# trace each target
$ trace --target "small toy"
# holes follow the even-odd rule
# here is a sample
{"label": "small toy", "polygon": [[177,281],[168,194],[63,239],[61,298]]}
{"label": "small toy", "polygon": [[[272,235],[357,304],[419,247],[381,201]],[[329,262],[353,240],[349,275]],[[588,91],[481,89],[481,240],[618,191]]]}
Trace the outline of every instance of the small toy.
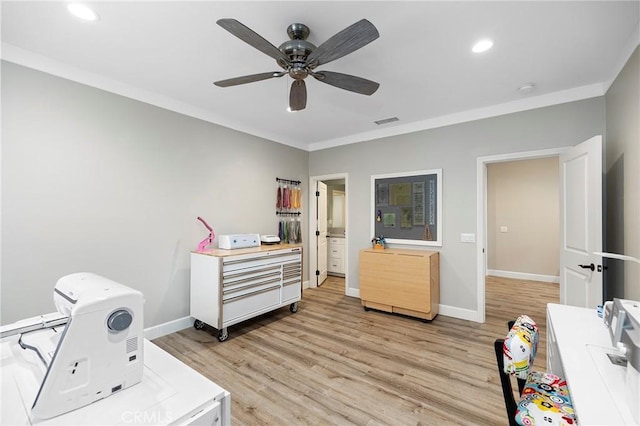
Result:
{"label": "small toy", "polygon": [[205,227],[209,230],[209,235],[198,244],[197,252],[205,252],[212,248],[213,248],[213,243],[215,235],[213,228],[207,224],[205,220],[200,217],[197,217],[197,220],[201,221]]}
{"label": "small toy", "polygon": [[386,243],[384,236],[381,235],[381,236],[373,238],[371,241],[374,249],[385,249]]}

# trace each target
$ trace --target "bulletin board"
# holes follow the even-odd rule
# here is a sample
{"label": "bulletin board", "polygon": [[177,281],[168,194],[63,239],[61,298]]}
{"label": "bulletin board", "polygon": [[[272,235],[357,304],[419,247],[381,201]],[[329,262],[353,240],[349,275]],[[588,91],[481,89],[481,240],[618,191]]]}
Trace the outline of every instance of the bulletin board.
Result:
{"label": "bulletin board", "polygon": [[442,169],[435,169],[393,174],[377,175],[371,176],[372,223],[371,228],[373,237],[384,236],[387,243],[433,246],[442,246],[442,220]]}

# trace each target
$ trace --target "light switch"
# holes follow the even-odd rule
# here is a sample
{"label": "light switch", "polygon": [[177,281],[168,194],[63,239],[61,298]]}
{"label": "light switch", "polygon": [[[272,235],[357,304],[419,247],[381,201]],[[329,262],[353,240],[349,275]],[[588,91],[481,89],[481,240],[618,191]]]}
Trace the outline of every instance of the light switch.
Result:
{"label": "light switch", "polygon": [[503,233],[507,233],[508,231],[508,227],[506,226],[500,226],[500,232]]}
{"label": "light switch", "polygon": [[475,234],[471,233],[461,233],[461,242],[471,243],[475,243]]}

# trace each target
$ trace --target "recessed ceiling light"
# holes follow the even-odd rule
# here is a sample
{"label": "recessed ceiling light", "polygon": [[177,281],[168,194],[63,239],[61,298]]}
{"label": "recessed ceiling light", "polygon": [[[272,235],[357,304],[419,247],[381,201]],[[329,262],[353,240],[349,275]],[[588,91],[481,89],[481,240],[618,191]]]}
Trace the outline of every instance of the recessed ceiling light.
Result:
{"label": "recessed ceiling light", "polygon": [[86,5],[78,3],[72,3],[67,5],[69,12],[75,16],[81,19],[89,21],[94,21],[98,20],[98,14]]}
{"label": "recessed ceiling light", "polygon": [[473,48],[472,46],[472,51],[475,53],[481,53],[486,51],[492,48],[493,44],[494,44],[492,40],[488,39],[483,39],[485,40],[481,40],[474,44]]}

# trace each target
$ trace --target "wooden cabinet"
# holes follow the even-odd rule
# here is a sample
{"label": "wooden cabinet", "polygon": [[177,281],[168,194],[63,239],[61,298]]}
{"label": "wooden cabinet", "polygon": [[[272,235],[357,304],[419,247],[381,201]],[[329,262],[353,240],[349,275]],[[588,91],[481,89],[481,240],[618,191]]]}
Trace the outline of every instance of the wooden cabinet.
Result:
{"label": "wooden cabinet", "polygon": [[345,238],[331,237],[327,239],[328,255],[327,269],[328,273],[340,276],[344,276],[345,272],[344,265],[344,244]]}
{"label": "wooden cabinet", "polygon": [[218,332],[218,340],[223,341],[228,338],[227,327],[234,324],[289,304],[290,310],[296,313],[298,306],[297,302],[301,299],[302,279],[302,250],[301,246],[282,245],[278,246],[263,246],[254,248],[231,250],[216,249],[205,253],[191,252],[190,315],[195,319],[194,328],[202,329],[205,323],[216,328]]}
{"label": "wooden cabinet", "polygon": [[360,300],[365,309],[369,308],[412,316],[424,319],[431,320],[438,314],[439,304],[439,252],[417,250],[389,249],[381,250],[365,249],[360,251],[359,260]]}

